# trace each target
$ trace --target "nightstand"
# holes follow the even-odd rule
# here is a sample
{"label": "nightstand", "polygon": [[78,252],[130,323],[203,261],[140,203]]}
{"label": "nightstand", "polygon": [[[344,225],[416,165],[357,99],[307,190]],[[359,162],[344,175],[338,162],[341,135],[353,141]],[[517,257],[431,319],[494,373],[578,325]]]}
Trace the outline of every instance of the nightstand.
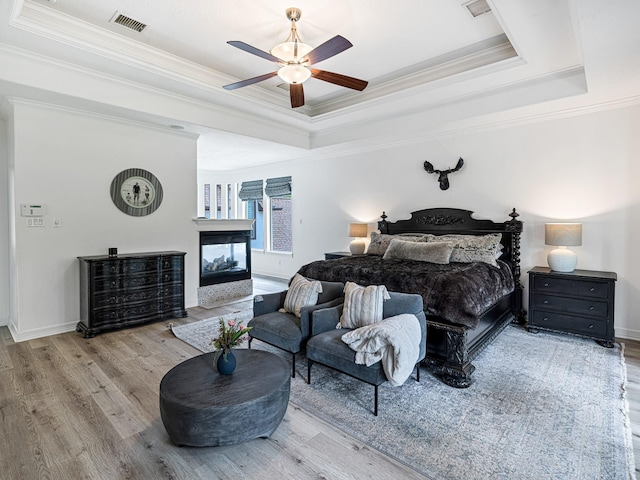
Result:
{"label": "nightstand", "polygon": [[536,267],[529,271],[529,311],[527,329],[535,333],[539,330],[568,333],[592,339],[603,346],[611,348],[615,339],[614,322],[614,306],[616,273],[584,270],[575,270],[569,273],[555,272],[546,267]]}
{"label": "nightstand", "polygon": [[336,252],[333,252],[325,253],[325,260],[337,259],[345,257],[350,257],[352,256],[351,252],[345,251],[340,251]]}

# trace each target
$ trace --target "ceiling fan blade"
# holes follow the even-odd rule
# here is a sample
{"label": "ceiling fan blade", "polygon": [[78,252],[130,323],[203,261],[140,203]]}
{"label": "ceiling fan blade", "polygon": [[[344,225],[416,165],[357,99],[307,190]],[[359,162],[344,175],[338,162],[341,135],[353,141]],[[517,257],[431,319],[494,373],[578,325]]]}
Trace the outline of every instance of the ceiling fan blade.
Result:
{"label": "ceiling fan blade", "polygon": [[311,77],[341,86],[360,91],[364,90],[368,84],[368,82],[363,80],[322,70],[315,69],[311,69]]}
{"label": "ceiling fan blade", "polygon": [[289,85],[291,104],[292,108],[300,107],[304,105],[304,93],[302,84],[291,84]]}
{"label": "ceiling fan blade", "polygon": [[254,84],[268,79],[273,77],[277,75],[277,71],[248,79],[223,86],[223,88],[228,90],[232,90]]}
{"label": "ceiling fan blade", "polygon": [[253,54],[270,61],[277,63],[281,63],[283,61],[270,54],[250,45],[240,41],[228,41],[227,43],[233,46],[249,53]]}
{"label": "ceiling fan blade", "polygon": [[302,62],[308,61],[311,64],[315,64],[327,59],[353,46],[348,40],[341,36],[337,35],[314,49],[305,56],[301,61]]}

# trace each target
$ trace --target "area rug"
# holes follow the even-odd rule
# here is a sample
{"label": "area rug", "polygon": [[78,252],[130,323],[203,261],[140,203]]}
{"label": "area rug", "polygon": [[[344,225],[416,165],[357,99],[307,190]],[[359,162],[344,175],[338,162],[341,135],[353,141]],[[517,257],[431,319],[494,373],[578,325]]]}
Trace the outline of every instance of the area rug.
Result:
{"label": "area rug", "polygon": [[[395,458],[433,480],[458,479],[635,479],[633,453],[625,392],[626,374],[622,344],[609,350],[587,340],[561,335],[541,333],[532,334],[517,326],[509,326],[476,360],[475,382],[469,389],[456,389],[446,386],[423,369],[419,383],[412,377],[403,386],[395,388],[386,383],[380,387],[379,417],[373,415],[373,387],[317,364],[312,367],[312,384],[307,386],[306,359],[301,355],[296,363],[297,371],[291,385],[291,402],[380,451]],[[219,321],[215,318],[174,328],[175,335],[204,352],[211,350],[209,344]],[[269,350],[291,360],[288,354],[255,340],[251,347]]]}

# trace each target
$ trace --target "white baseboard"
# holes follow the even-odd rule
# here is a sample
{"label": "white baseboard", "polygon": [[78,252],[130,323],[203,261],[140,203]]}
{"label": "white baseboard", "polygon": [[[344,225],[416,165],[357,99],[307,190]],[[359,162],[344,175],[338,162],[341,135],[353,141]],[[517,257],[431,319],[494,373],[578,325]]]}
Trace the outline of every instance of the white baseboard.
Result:
{"label": "white baseboard", "polygon": [[10,323],[8,325],[9,330],[13,338],[16,343],[63,333],[74,332],[78,321],[62,324],[18,332],[14,324]]}
{"label": "white baseboard", "polygon": [[627,329],[615,327],[616,338],[635,340],[636,340],[640,341],[640,330]]}

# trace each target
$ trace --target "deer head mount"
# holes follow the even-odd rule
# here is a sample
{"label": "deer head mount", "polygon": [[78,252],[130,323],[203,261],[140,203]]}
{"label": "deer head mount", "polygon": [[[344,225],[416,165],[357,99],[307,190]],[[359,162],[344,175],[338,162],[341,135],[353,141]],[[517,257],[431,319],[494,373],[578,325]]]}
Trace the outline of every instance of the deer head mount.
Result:
{"label": "deer head mount", "polygon": [[448,176],[448,174],[455,172],[461,169],[464,163],[464,159],[460,158],[459,159],[455,167],[445,170],[439,170],[435,169],[431,163],[427,161],[424,162],[424,169],[429,173],[438,173],[438,180],[441,190],[446,190],[450,187]]}

